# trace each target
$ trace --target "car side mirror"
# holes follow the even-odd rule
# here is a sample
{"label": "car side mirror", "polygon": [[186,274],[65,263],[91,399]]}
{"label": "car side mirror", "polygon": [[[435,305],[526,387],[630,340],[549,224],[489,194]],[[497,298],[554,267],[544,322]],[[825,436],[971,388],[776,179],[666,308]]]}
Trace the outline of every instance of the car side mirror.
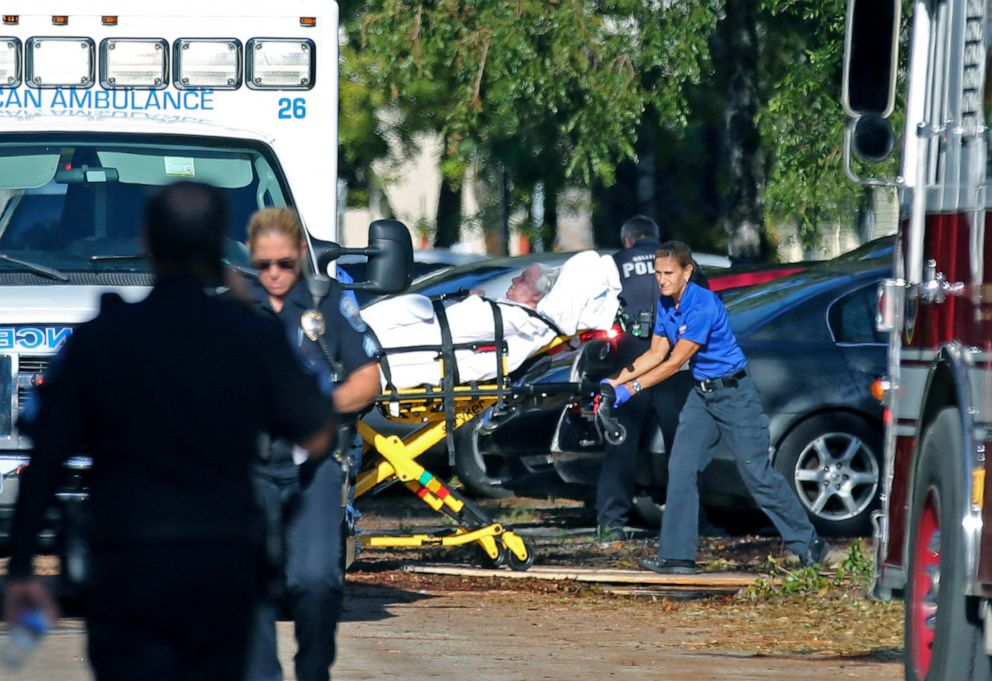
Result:
{"label": "car side mirror", "polygon": [[367,256],[368,260],[368,281],[340,284],[345,290],[359,290],[377,293],[397,293],[406,289],[411,283],[413,274],[413,248],[410,233],[406,226],[397,220],[381,219],[371,223],[369,227],[368,247],[362,248],[346,248],[332,242],[314,242],[317,266],[317,278],[325,277],[331,263],[339,257],[347,254]]}

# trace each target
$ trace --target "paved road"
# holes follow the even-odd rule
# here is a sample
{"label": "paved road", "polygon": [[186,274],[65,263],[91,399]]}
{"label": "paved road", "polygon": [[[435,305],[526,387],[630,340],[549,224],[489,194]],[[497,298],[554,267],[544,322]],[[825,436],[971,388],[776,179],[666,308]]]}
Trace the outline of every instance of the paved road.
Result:
{"label": "paved road", "polygon": [[[415,593],[379,587],[353,589],[339,639],[341,654],[334,670],[335,681],[363,681],[369,679],[504,681],[600,681],[604,679],[639,681],[746,681],[750,680],[833,681],[850,678],[883,681],[902,679],[900,662],[893,661],[863,661],[832,657],[788,656],[757,656],[748,651],[722,647],[716,652],[707,645],[714,632],[656,607],[629,600],[606,602],[559,595],[494,591],[479,592]],[[84,637],[80,621],[65,619],[19,676],[3,674],[4,681],[77,681],[90,678],[83,656]],[[280,644],[284,666],[291,671],[291,631],[288,624],[280,623]]]}

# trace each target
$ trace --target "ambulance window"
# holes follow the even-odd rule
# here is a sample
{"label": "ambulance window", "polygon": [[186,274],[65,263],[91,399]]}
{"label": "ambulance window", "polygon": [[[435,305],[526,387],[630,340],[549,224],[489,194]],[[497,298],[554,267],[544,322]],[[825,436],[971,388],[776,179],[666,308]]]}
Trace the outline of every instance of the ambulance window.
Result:
{"label": "ambulance window", "polygon": [[[150,265],[143,256],[139,235],[146,200],[161,187],[182,179],[208,182],[221,189],[230,207],[228,230],[233,261],[246,265],[247,255],[234,247],[245,242],[246,225],[252,213],[260,207],[290,205],[281,171],[265,145],[237,144],[228,139],[153,135],[112,138],[102,134],[40,134],[27,136],[19,144],[0,145],[0,250],[14,257],[67,272],[99,273],[116,271],[147,272]],[[4,270],[17,267],[5,262]]]}

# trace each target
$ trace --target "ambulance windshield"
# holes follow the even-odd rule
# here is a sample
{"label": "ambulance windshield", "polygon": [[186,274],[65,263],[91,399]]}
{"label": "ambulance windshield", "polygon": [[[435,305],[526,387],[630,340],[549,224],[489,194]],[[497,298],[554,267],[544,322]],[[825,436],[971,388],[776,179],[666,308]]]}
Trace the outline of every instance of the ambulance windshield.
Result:
{"label": "ambulance windshield", "polygon": [[0,144],[0,249],[9,259],[0,263],[0,271],[19,270],[18,260],[67,272],[96,272],[147,271],[139,235],[145,201],[157,188],[181,180],[202,181],[218,187],[226,195],[230,210],[228,260],[237,265],[249,264],[245,245],[247,220],[254,211],[265,206],[293,206],[285,180],[271,152],[266,147],[228,139],[153,135],[113,136],[52,134],[19,137],[17,143]]}

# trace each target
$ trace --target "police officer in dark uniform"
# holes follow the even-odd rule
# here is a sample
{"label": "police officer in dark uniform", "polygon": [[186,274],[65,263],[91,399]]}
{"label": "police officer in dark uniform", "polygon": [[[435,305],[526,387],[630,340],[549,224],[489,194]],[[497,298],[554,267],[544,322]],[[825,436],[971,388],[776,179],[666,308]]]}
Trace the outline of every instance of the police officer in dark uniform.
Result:
{"label": "police officer in dark uniform", "polygon": [[[655,307],[660,294],[654,273],[654,257],[660,245],[660,229],[654,221],[641,214],[626,220],[619,231],[624,248],[613,255],[620,275],[623,305],[621,312],[626,330],[618,346],[620,364],[625,367],[649,348]],[[632,504],[635,490],[637,461],[641,440],[640,435],[645,426],[652,423],[650,390],[634,397],[616,413],[618,422],[626,429],[628,436],[620,445],[607,444],[597,488],[597,539],[605,541],[617,541],[625,538],[624,530]]]}
{"label": "police officer in dark uniform", "polygon": [[[368,406],[379,393],[378,344],[361,319],[355,299],[333,282],[327,294],[314,297],[303,273],[307,249],[297,215],[287,208],[266,208],[254,214],[248,226],[249,251],[260,276],[252,291],[258,307],[279,319],[303,364],[316,375],[344,419]],[[284,520],[286,597],[295,626],[298,651],[295,657],[295,676],[300,681],[327,681],[335,655],[335,634],[342,607],[343,588],[342,555],[342,493],[347,457],[340,452],[319,462],[295,465],[290,442],[273,442],[268,461],[260,464],[256,472],[257,487],[270,507],[282,507]],[[275,625],[279,604],[269,601],[259,609],[247,677],[251,681],[282,681],[282,671],[278,657]]]}
{"label": "police officer in dark uniform", "polygon": [[207,296],[204,286],[218,286],[228,211],[218,189],[183,181],[163,189],[148,205],[144,233],[157,278],[148,299],[131,305],[106,297],[97,318],[78,327],[53,363],[23,423],[34,444],[31,463],[23,475],[15,513],[5,597],[5,617],[10,623],[36,607],[56,618],[56,606],[32,572],[32,555],[45,508],[57,487],[64,459],[83,450],[92,455],[91,511],[94,528],[87,600],[88,655],[98,681],[135,680],[242,681],[252,618],[262,579],[262,518],[253,489],[251,471],[263,432],[287,438],[322,456],[333,441],[333,407],[293,356],[281,327],[238,302]]}
{"label": "police officer in dark uniform", "polygon": [[656,276],[661,291],[650,348],[611,381],[616,390],[616,405],[622,404],[641,391],[670,378],[688,361],[695,384],[679,414],[679,423],[669,463],[667,496],[657,557],[642,559],[641,565],[658,573],[683,574],[698,572],[695,563],[698,540],[697,512],[699,504],[697,478],[721,438],[726,438],[748,491],[780,532],[787,547],[799,556],[801,566],[819,564],[828,552],[827,544],[818,536],[787,482],[770,464],[768,422],[742,353],[730,328],[726,310],[717,295],[689,281],[694,267],[688,246],[674,241],[661,245],[655,262]]}

